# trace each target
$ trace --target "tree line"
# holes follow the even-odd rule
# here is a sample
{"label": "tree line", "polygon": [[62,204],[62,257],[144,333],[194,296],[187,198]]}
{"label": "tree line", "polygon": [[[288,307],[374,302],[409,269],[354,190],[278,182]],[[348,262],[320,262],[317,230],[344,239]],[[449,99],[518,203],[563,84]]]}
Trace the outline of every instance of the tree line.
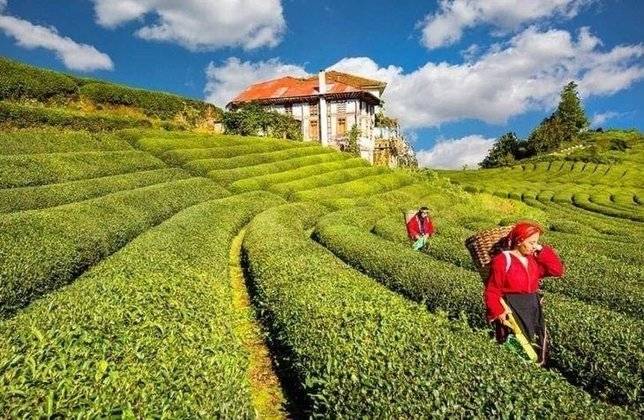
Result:
{"label": "tree line", "polygon": [[514,131],[506,133],[496,140],[488,154],[479,165],[483,168],[488,168],[512,165],[515,161],[551,152],[559,149],[562,145],[576,140],[580,134],[588,128],[589,122],[577,91],[577,84],[572,80],[561,91],[559,103],[556,110],[536,127],[525,140],[519,139]]}

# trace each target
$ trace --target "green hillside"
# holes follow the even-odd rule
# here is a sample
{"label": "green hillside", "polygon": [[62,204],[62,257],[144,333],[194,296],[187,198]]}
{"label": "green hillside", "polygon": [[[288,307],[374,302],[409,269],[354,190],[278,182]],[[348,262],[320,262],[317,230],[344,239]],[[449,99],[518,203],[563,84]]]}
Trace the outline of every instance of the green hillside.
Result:
{"label": "green hillside", "polygon": [[[639,418],[643,410],[644,265],[642,220],[641,143],[630,145],[612,164],[556,160],[505,169],[433,172],[395,170],[372,166],[357,157],[305,142],[155,129],[71,130],[60,127],[16,129],[16,120],[1,119],[0,155],[0,412],[6,417],[278,418],[283,417],[408,418],[448,417]],[[490,341],[482,299],[483,285],[462,242],[480,228],[509,224],[524,218],[536,219],[549,229],[544,240],[556,247],[568,267],[565,278],[544,281],[545,308],[552,348],[547,370],[527,363],[519,355]],[[405,232],[402,211],[428,204],[438,231],[425,250],[411,251]],[[28,105],[14,98],[5,102],[29,114]],[[173,121],[149,111],[148,120]],[[68,90],[84,95],[74,78]],[[49,99],[32,107],[50,110]],[[85,119],[99,115],[84,109]]]}
{"label": "green hillside", "polygon": [[74,129],[105,130],[121,129],[131,127],[157,127],[169,129],[185,129],[198,128],[211,131],[214,129],[213,123],[222,120],[222,111],[213,105],[204,102],[166,93],[133,88],[103,81],[83,78],[31,66],[0,56],[0,128],[20,128],[46,126]]}
{"label": "green hillside", "polygon": [[641,207],[641,201],[644,196],[644,185],[641,168],[644,163],[644,138],[640,133],[607,132],[594,134],[582,145],[543,157],[537,161],[532,161],[510,167],[470,171],[440,171],[440,173],[469,192],[486,192],[501,197],[521,200],[532,206],[546,209],[551,216],[556,216],[561,210],[573,207],[584,214],[611,216],[616,221],[622,219],[644,222],[644,213]]}

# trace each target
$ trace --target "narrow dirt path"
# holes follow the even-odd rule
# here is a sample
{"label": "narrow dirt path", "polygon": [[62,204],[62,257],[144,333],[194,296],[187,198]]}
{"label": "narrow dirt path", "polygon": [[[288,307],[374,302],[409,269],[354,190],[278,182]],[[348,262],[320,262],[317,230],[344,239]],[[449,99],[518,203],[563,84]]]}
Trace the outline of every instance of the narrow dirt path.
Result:
{"label": "narrow dirt path", "polygon": [[249,365],[247,373],[251,388],[252,402],[259,419],[286,419],[288,414],[284,412],[285,398],[277,375],[273,368],[269,350],[262,337],[262,328],[255,318],[245,282],[243,269],[241,263],[241,248],[246,229],[242,229],[232,242],[229,259],[229,274],[233,291],[233,308],[238,313],[239,321],[235,328],[235,332],[249,352]]}

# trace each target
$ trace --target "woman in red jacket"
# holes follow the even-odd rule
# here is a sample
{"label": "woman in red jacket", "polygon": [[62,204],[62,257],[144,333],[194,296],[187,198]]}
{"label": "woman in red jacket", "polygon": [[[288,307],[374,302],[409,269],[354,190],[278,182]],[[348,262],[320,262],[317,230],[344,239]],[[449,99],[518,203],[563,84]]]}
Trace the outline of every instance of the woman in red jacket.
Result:
{"label": "woman in red jacket", "polygon": [[504,251],[493,258],[490,265],[490,274],[485,286],[484,298],[487,309],[487,319],[496,325],[496,337],[499,342],[504,342],[510,332],[503,322],[507,319],[508,314],[501,301],[505,302],[514,315],[526,338],[530,340],[541,364],[545,363],[547,347],[547,337],[541,303],[538,293],[541,279],[548,276],[561,277],[565,270],[561,260],[550,246],[542,246],[538,242],[543,230],[538,224],[531,222],[521,222],[516,225],[506,238],[509,251]]}
{"label": "woman in red jacket", "polygon": [[434,234],[434,227],[432,221],[429,217],[428,212],[429,211],[428,207],[421,207],[415,215],[409,219],[406,225],[408,236],[412,242],[412,248],[415,250],[419,250],[426,245],[428,237]]}

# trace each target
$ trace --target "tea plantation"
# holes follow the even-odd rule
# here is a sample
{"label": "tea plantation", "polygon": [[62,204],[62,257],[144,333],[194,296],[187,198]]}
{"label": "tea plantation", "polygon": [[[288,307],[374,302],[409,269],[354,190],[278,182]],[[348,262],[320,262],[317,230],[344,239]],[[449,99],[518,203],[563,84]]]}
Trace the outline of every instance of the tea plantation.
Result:
{"label": "tea plantation", "polygon": [[[32,128],[0,131],[0,417],[254,418],[261,417],[396,418],[456,417],[461,418],[640,418],[644,413],[644,275],[642,185],[643,144],[638,140],[613,163],[591,163],[560,158],[503,169],[431,172],[396,170],[371,166],[362,159],[313,144],[282,140],[136,128],[103,132]],[[549,229],[543,240],[557,248],[568,269],[565,278],[544,280],[545,310],[553,347],[548,368],[537,368],[490,339],[484,316],[481,281],[462,242],[476,231],[525,218],[536,219]],[[411,250],[404,230],[403,211],[428,204],[438,232],[421,252]],[[88,82],[80,87],[82,94],[98,95]]]}

